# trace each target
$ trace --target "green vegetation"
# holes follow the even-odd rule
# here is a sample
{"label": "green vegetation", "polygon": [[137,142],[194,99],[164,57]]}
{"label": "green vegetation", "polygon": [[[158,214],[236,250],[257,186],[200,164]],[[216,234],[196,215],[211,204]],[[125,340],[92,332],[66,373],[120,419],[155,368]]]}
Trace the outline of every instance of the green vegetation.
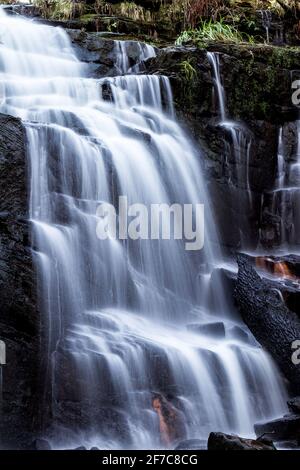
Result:
{"label": "green vegetation", "polygon": [[40,9],[42,16],[53,19],[60,20],[68,20],[80,15],[84,13],[85,7],[85,2],[75,2],[71,0],[34,0],[34,5]]}
{"label": "green vegetation", "polygon": [[[296,45],[300,38],[300,0],[159,0],[154,0],[141,5],[132,0],[119,1],[105,0],[95,0],[91,3],[84,0],[33,0],[34,4],[39,7],[42,15],[47,18],[59,20],[68,20],[77,18],[84,23],[95,21],[96,26],[98,20],[102,20],[104,16],[128,19],[139,24],[148,24],[152,31],[151,35],[162,36],[174,41],[175,35],[181,33],[176,44],[182,44],[188,42],[194,42],[200,46],[213,41],[233,43],[262,43],[265,39],[265,31],[258,10],[271,10],[275,20],[285,22],[285,38],[287,43]],[[119,22],[117,26],[111,25],[110,31],[118,31]],[[7,3],[13,3],[17,0],[1,0]]]}
{"label": "green vegetation", "polygon": [[184,74],[186,80],[190,81],[195,79],[197,75],[197,72],[193,65],[192,65],[190,60],[185,60],[180,63],[181,72]]}
{"label": "green vegetation", "polygon": [[208,42],[216,41],[220,42],[237,43],[246,42],[250,43],[254,43],[254,39],[252,36],[239,32],[235,26],[224,23],[222,19],[220,21],[214,22],[210,20],[201,21],[199,27],[195,29],[190,29],[182,32],[176,41],[176,45],[181,45],[188,42],[192,42],[198,45],[204,44]]}

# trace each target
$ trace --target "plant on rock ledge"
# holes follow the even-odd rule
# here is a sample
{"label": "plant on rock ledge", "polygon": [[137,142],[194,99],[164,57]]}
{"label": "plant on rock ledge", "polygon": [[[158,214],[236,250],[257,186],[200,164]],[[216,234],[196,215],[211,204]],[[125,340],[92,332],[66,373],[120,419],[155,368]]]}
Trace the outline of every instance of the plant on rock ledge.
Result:
{"label": "plant on rock ledge", "polygon": [[236,29],[233,25],[226,24],[221,20],[217,22],[213,22],[211,19],[207,21],[201,21],[199,28],[183,31],[176,41],[176,45],[181,45],[190,41],[197,44],[200,44],[212,41],[225,42],[239,43],[244,42],[248,42],[253,43],[255,39],[251,36],[243,34]]}
{"label": "plant on rock ledge", "polygon": [[197,72],[196,70],[189,60],[185,60],[181,62],[180,65],[181,70],[185,77],[188,81],[195,79],[196,75],[197,77]]}

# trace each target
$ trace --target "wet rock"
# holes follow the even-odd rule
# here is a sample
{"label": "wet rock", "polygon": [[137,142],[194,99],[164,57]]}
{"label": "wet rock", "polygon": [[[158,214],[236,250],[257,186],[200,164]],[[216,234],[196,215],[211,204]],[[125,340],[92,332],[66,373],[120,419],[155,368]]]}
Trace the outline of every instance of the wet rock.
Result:
{"label": "wet rock", "polygon": [[40,15],[40,11],[39,8],[34,5],[26,4],[19,4],[13,5],[15,4],[9,5],[10,4],[6,5],[1,5],[2,9],[3,7],[4,9],[7,14],[14,15],[20,15],[30,17],[36,17]]}
{"label": "wet rock", "polygon": [[293,398],[289,400],[288,401],[287,403],[290,410],[292,412],[296,414],[300,414],[300,396]]}
{"label": "wet rock", "polygon": [[204,448],[204,442],[199,439],[187,439],[189,440],[185,440],[178,443],[174,450],[200,450]]}
{"label": "wet rock", "polygon": [[113,95],[111,87],[111,84],[108,82],[104,82],[101,87],[102,92],[102,96],[103,100],[112,102],[113,100]]}
{"label": "wet rock", "polygon": [[293,390],[298,394],[300,390],[300,381],[299,366],[292,361],[292,356],[293,352],[292,345],[294,341],[299,340],[300,336],[300,322],[295,313],[290,311],[282,300],[280,293],[281,282],[273,282],[267,279],[261,278],[254,268],[250,258],[245,255],[238,255],[238,261],[239,269],[235,293],[235,297],[238,308],[244,321],[259,343],[271,354],[283,373],[289,381]]}
{"label": "wet rock", "polygon": [[186,422],[184,413],[180,410],[176,408],[174,404],[160,393],[152,393],[152,407],[157,414],[159,426],[160,440],[163,445],[167,447],[171,446],[175,442],[182,439],[185,439],[186,435]]}
{"label": "wet rock", "polygon": [[229,329],[229,331],[230,337],[238,340],[245,343],[252,344],[256,341],[252,338],[251,340],[250,336],[247,331],[239,326],[236,325]]}
{"label": "wet rock", "polygon": [[36,274],[33,263],[30,242],[31,232],[28,213],[28,179],[29,165],[26,157],[25,144],[25,131],[20,120],[9,116],[0,114],[0,241],[1,245],[0,260],[0,286],[1,290],[0,305],[1,316],[0,321],[0,339],[6,343],[7,365],[3,367],[2,413],[0,423],[0,438],[2,446],[8,448],[29,448],[34,438],[34,434],[39,422],[39,385],[43,379],[43,373],[41,367],[42,356],[40,346],[43,342],[43,328],[36,296]]}
{"label": "wet rock", "polygon": [[[238,248],[244,246],[255,248],[260,240],[265,247],[277,246],[281,239],[281,218],[272,208],[272,197],[267,193],[273,191],[278,173],[278,164],[277,159],[279,126],[283,125],[283,139],[287,149],[287,156],[294,152],[297,134],[295,124],[298,118],[298,109],[291,104],[291,78],[292,70],[300,69],[300,56],[299,51],[268,46],[232,45],[214,43],[207,46],[207,50],[219,53],[221,76],[225,90],[228,119],[235,121],[237,129],[237,139],[241,138],[241,129],[247,138],[249,145],[240,145],[238,158],[231,131],[219,125],[219,105],[211,68],[205,49],[192,46],[169,47],[161,50],[156,58],[148,61],[147,66],[150,73],[160,72],[170,77],[172,85],[175,106],[179,120],[203,150],[200,158],[206,174],[213,208],[220,231],[220,238],[226,247]],[[298,207],[291,206],[289,213],[298,213]],[[186,72],[187,67],[192,70],[192,79]],[[247,100],[244,93],[244,89],[248,90]],[[286,232],[290,231],[290,223],[286,228]]]}
{"label": "wet rock", "polygon": [[256,435],[260,435],[264,434],[269,436],[274,440],[278,441],[285,440],[292,440],[296,439],[300,441],[300,416],[291,414],[278,419],[264,423],[260,423],[256,424],[254,428]]}
{"label": "wet rock", "polygon": [[254,451],[261,450],[276,450],[276,449],[271,441],[258,440],[248,439],[242,438],[238,436],[212,432],[209,436],[207,446],[208,450],[215,451],[222,451],[245,450],[250,450]]}
{"label": "wet rock", "polygon": [[200,324],[192,324],[188,325],[188,329],[195,332],[205,335],[220,339],[225,337],[225,330],[224,323],[222,322],[212,322],[214,323]]}
{"label": "wet rock", "polygon": [[[67,29],[67,31],[71,40],[77,56],[81,61],[86,63],[89,67],[90,73],[93,77],[116,76],[121,74],[122,72],[118,67],[118,59],[122,52],[117,46],[116,40],[122,40],[122,37],[110,38],[106,38],[100,33],[90,33],[80,30]],[[123,46],[125,47],[129,68],[134,66],[140,61],[141,43],[137,41],[129,40],[123,40]]]}

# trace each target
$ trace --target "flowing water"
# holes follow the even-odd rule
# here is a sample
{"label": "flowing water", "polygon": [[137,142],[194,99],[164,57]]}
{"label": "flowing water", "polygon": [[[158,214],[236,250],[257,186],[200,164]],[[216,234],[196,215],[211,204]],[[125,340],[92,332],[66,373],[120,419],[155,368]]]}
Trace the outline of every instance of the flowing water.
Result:
{"label": "flowing water", "polygon": [[[251,150],[253,144],[252,137],[250,132],[243,123],[233,120],[228,117],[228,113],[226,105],[226,97],[224,88],[222,82],[220,67],[219,53],[207,52],[207,55],[212,68],[214,83],[214,88],[216,91],[219,115],[219,120],[218,125],[225,130],[224,138],[225,144],[226,160],[225,164],[227,168],[229,182],[241,189],[247,191],[248,202],[250,211],[252,205],[252,196],[250,180]],[[243,211],[247,210],[244,206]]]}
{"label": "flowing water", "polygon": [[[287,157],[284,143],[291,131],[281,126],[278,131],[277,174],[274,184],[274,188],[262,195],[261,208],[262,219],[266,216],[273,219],[272,226],[277,235],[272,245],[278,247],[273,251],[288,252],[299,252],[299,230],[298,217],[300,206],[300,120],[295,122],[294,138],[289,139],[295,141],[291,154]],[[212,69],[218,106],[219,120],[218,125],[227,131],[224,138],[225,144],[226,165],[228,176],[228,181],[240,189],[247,191],[248,207],[246,210],[245,199],[241,208],[244,213],[247,209],[250,215],[253,206],[250,176],[251,168],[251,152],[253,145],[251,133],[243,123],[229,119],[226,104],[226,96],[221,77],[219,54],[208,52],[208,56]],[[267,235],[260,232],[258,251],[265,244]],[[244,249],[248,248],[246,243],[241,234],[241,245]],[[287,137],[283,138],[286,131]]]}
{"label": "flowing water", "polygon": [[287,136],[291,132],[288,127],[283,126],[279,129],[278,138],[277,167],[277,175],[273,190],[262,195],[262,215],[265,211],[273,220],[273,226],[277,233],[277,249],[282,252],[293,252],[298,253],[300,244],[298,216],[300,208],[300,119],[294,123],[293,135],[295,136],[289,140],[294,143],[288,151],[286,147]]}
{"label": "flowing water", "polygon": [[[89,78],[87,66],[76,59],[67,35],[62,29],[39,25],[25,20],[5,16],[0,9],[0,62],[1,112],[21,117],[26,127],[30,168],[30,212],[33,228],[33,246],[38,272],[41,308],[47,332],[45,374],[44,410],[52,408],[44,434],[52,436],[52,444],[58,448],[83,444],[109,448],[149,448],[161,446],[158,429],[158,418],[151,405],[152,391],[163,393],[183,413],[188,437],[206,439],[210,431],[227,431],[252,436],[254,422],[281,414],[284,410],[285,393],[275,366],[229,309],[220,283],[209,276],[221,258],[217,246],[210,241],[216,239],[214,222],[210,214],[199,163],[201,156],[181,130],[174,117],[170,84],[166,77],[141,75],[127,67],[126,45],[115,44],[124,57],[119,62],[120,71],[132,74],[98,80]],[[96,235],[98,205],[103,201],[115,203],[119,194],[127,196],[128,204],[142,203],[149,207],[151,203],[204,203],[206,208],[205,249],[198,253],[186,252],[182,240],[99,240]],[[141,61],[150,54],[148,49],[141,45]],[[111,89],[110,100],[104,99],[103,87]]]}
{"label": "flowing water", "polygon": [[272,12],[269,10],[260,10],[261,20],[262,18],[262,24],[265,29],[266,33],[266,42],[269,43],[270,41],[270,28],[272,24]]}

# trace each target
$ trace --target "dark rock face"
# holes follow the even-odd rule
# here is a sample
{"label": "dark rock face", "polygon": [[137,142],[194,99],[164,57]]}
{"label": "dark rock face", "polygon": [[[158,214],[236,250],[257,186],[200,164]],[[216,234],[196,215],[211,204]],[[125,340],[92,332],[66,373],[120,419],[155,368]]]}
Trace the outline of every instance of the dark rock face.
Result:
{"label": "dark rock face", "polygon": [[273,439],[278,441],[287,440],[297,440],[300,444],[300,416],[291,414],[279,419],[274,420],[266,423],[260,423],[255,425],[255,431],[258,436],[263,434],[268,435]]}
{"label": "dark rock face", "polygon": [[0,338],[6,343],[7,363],[3,368],[3,391],[2,414],[0,425],[1,444],[9,448],[20,447],[25,447],[33,440],[32,433],[37,424],[37,404],[36,399],[38,391],[37,381],[39,369],[39,346],[40,342],[39,325],[40,321],[36,296],[36,278],[32,260],[29,237],[30,233],[30,227],[28,221],[28,168],[25,150],[25,132],[20,120],[4,115],[0,115],[0,238],[1,242],[0,261],[0,286],[1,290],[0,305]]}
{"label": "dark rock face", "polygon": [[244,321],[260,344],[271,354],[283,373],[289,381],[293,390],[298,394],[300,391],[300,367],[292,359],[293,350],[292,347],[293,342],[300,339],[300,322],[297,316],[287,308],[280,294],[280,284],[272,282],[259,276],[252,265],[248,257],[241,255],[238,258],[239,269],[235,293],[235,297],[238,308]]}
{"label": "dark rock face", "polygon": [[175,26],[172,24],[167,22],[154,20],[149,22],[141,21],[114,15],[103,15],[93,14],[91,15],[87,15],[80,18],[72,19],[66,21],[54,20],[49,20],[39,17],[35,18],[36,22],[43,24],[62,27],[67,29],[78,30],[83,30],[89,33],[104,33],[108,36],[125,36],[133,38],[146,39],[158,39],[166,44],[175,40],[176,35],[180,33],[180,25]]}
{"label": "dark rock face", "polygon": [[207,447],[209,451],[219,451],[250,450],[254,451],[261,450],[265,450],[269,451],[272,450],[276,450],[271,440],[263,439],[259,440],[245,439],[238,436],[212,432],[209,437],[208,442],[208,447]]}
{"label": "dark rock face", "polygon": [[[162,50],[156,59],[150,59],[147,63],[150,73],[160,72],[170,77],[173,89],[175,106],[179,119],[203,151],[200,157],[207,176],[212,202],[212,207],[216,215],[222,243],[229,247],[235,248],[244,247],[255,248],[259,242],[268,249],[281,243],[280,210],[272,211],[273,192],[278,176],[278,152],[279,130],[283,126],[283,145],[286,149],[286,160],[295,160],[295,145],[297,141],[296,121],[298,117],[298,110],[291,102],[293,75],[292,71],[300,68],[300,52],[295,50],[264,46],[214,44],[207,47],[209,51],[219,53],[220,69],[226,99],[227,119],[235,122],[235,133],[220,124],[219,105],[211,65],[207,57],[207,50],[192,46],[170,47]],[[286,233],[292,227],[286,226]],[[296,209],[291,207],[290,214]]]}
{"label": "dark rock face", "polygon": [[[116,40],[103,37],[101,34],[95,33],[87,33],[83,31],[70,29],[67,30],[78,58],[89,65],[90,69],[90,74],[94,77],[114,76],[119,75],[123,72],[118,69],[118,56],[121,52],[116,47]],[[137,41],[125,40],[123,43],[125,47],[128,60],[129,67],[134,67],[140,61],[141,44]]]}
{"label": "dark rock face", "polygon": [[291,412],[298,414],[300,414],[300,396],[293,398],[288,401],[288,406]]}

